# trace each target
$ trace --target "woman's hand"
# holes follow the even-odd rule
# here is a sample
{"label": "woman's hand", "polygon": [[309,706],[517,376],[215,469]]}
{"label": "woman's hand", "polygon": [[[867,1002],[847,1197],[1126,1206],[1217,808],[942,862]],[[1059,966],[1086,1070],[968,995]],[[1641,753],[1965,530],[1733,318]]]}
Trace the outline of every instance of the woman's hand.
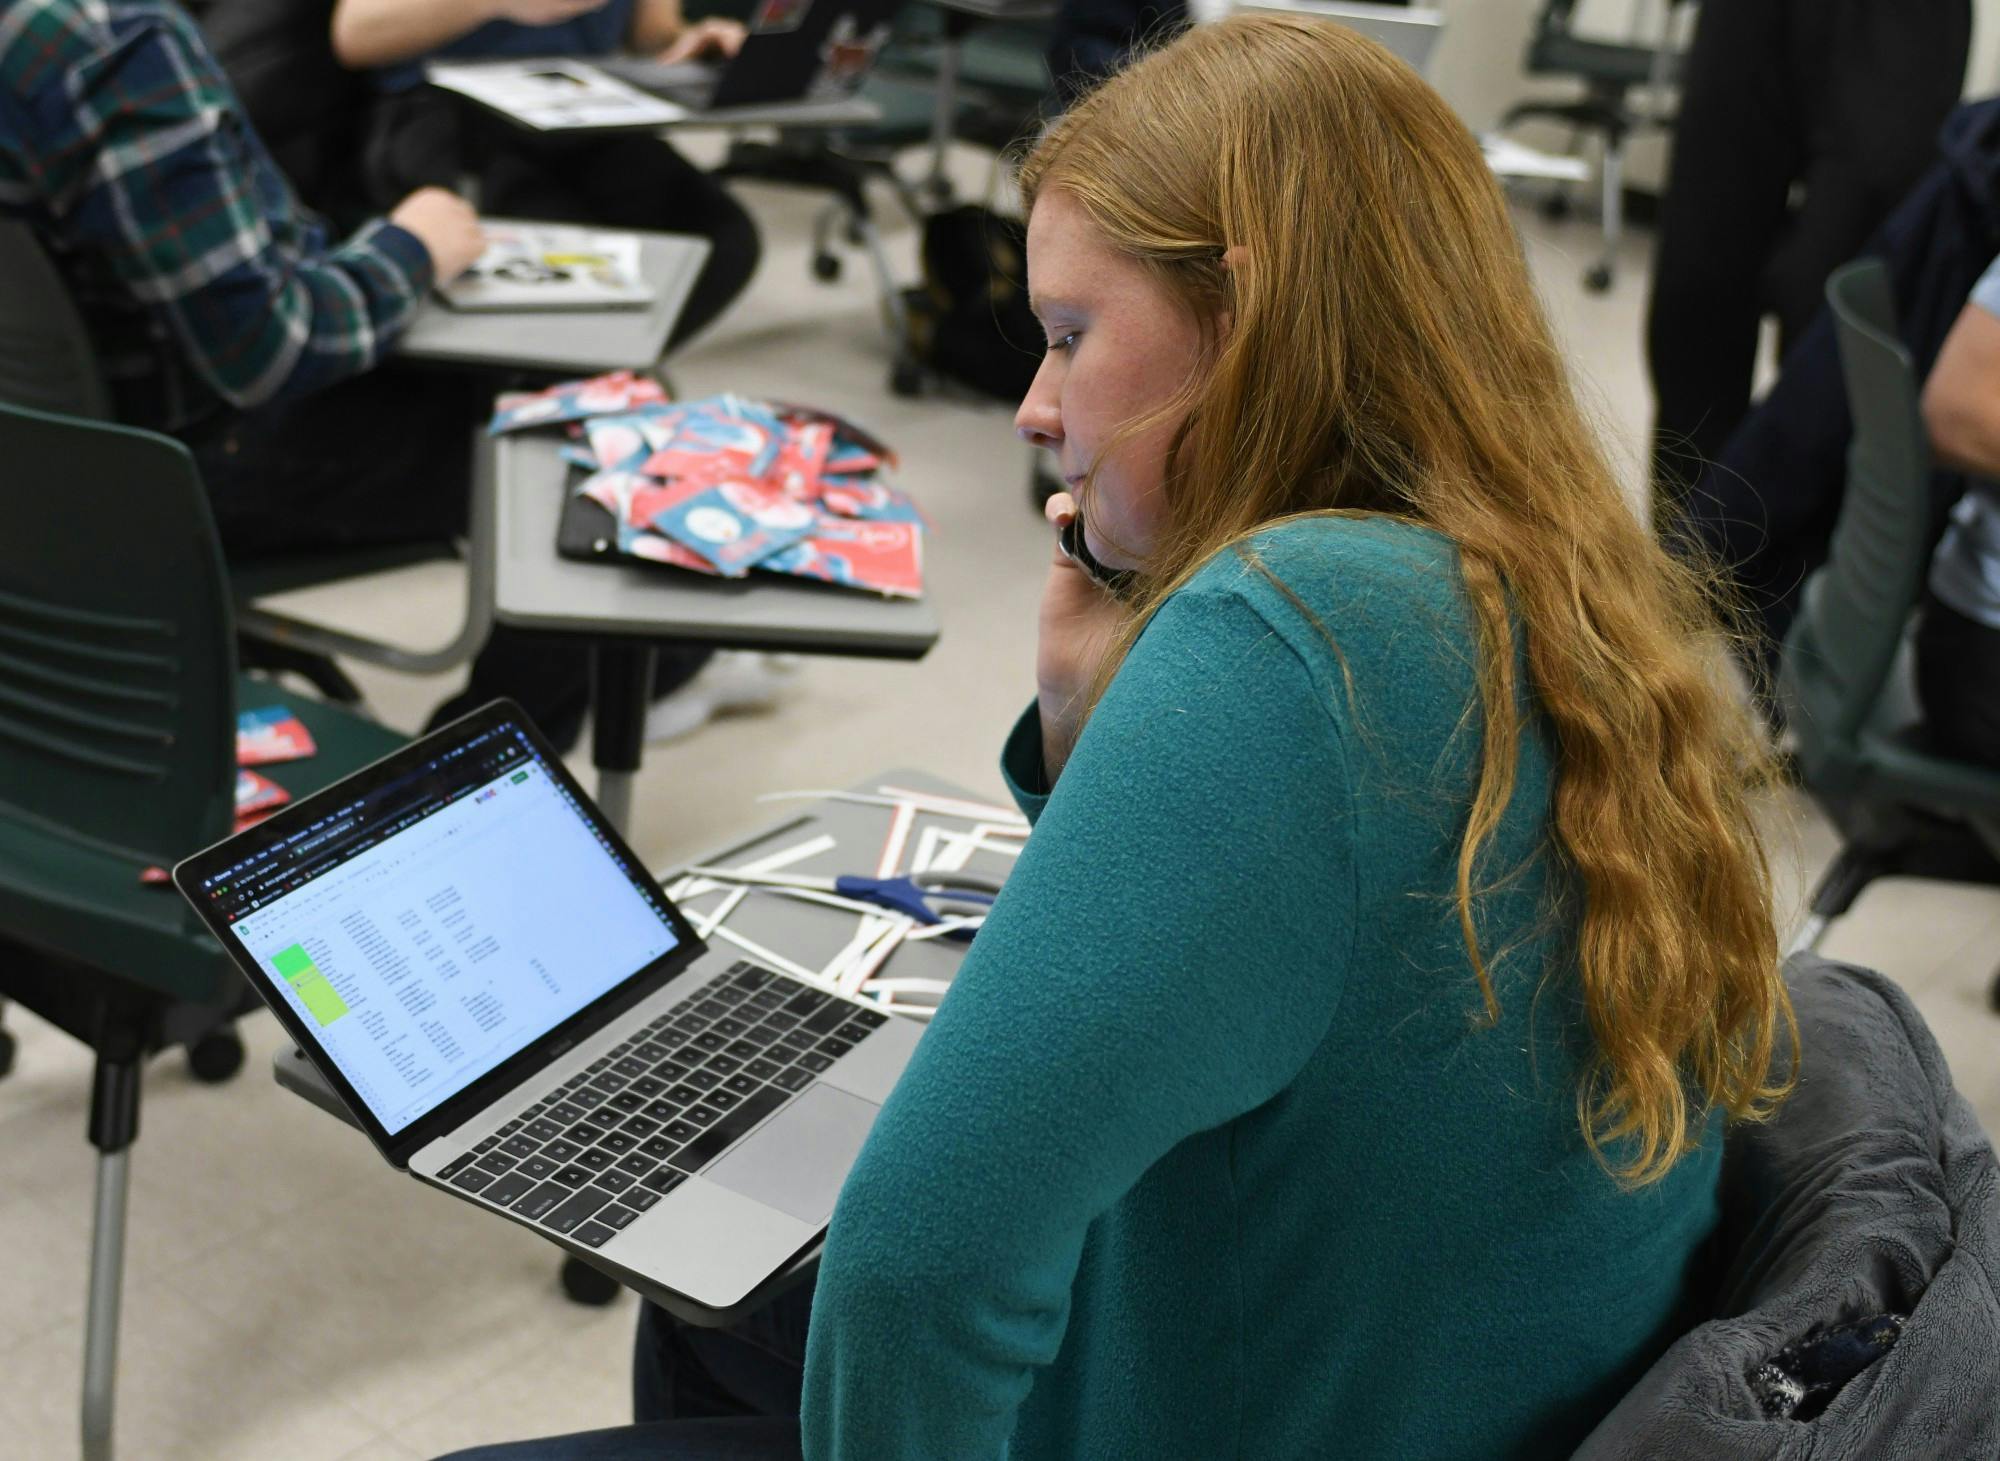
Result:
{"label": "woman's hand", "polygon": [[[1047,782],[1053,785],[1080,734],[1086,697],[1102,656],[1125,619],[1125,611],[1114,596],[1090,580],[1080,568],[1052,544],[1052,557],[1040,605],[1036,676]],[[1045,518],[1058,529],[1076,515],[1076,505],[1069,493],[1052,494],[1045,506]]]}
{"label": "woman's hand", "polygon": [[711,16],[687,26],[658,56],[659,61],[670,64],[682,62],[709,55],[732,58],[738,53],[748,32],[744,24],[735,20]]}

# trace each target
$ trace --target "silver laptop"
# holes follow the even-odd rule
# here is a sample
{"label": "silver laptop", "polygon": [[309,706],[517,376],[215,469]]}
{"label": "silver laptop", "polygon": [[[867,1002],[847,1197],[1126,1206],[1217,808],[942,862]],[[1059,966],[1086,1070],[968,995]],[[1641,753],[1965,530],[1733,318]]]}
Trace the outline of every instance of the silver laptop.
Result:
{"label": "silver laptop", "polygon": [[1428,75],[1428,68],[1443,29],[1443,14],[1439,9],[1325,0],[1240,0],[1238,9],[1326,19],[1358,31],[1383,45],[1422,75]]}
{"label": "silver laptop", "polygon": [[821,1237],[847,1171],[921,1034],[914,1024],[708,949],[518,708],[500,700],[176,866],[174,882],[390,1163],[435,1188],[530,1227],[615,1275],[721,1311],[735,1306]]}

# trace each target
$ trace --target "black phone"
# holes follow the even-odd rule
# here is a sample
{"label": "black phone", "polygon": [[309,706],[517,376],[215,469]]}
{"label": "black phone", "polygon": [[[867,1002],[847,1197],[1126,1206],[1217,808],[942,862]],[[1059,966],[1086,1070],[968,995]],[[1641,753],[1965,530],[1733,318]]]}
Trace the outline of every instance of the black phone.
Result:
{"label": "black phone", "polygon": [[1135,571],[1108,568],[1089,549],[1083,526],[1083,516],[1079,511],[1058,529],[1057,542],[1060,551],[1074,562],[1093,583],[1118,597],[1129,597],[1136,579]]}

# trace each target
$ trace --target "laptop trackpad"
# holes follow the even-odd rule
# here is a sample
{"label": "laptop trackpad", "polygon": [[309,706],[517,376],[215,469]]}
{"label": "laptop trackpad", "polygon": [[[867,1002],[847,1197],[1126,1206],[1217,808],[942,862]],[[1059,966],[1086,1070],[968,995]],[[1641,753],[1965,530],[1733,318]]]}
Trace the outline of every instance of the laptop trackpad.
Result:
{"label": "laptop trackpad", "polygon": [[846,1176],[880,1108],[876,1104],[817,1082],[744,1142],[702,1173],[703,1178],[808,1223],[819,1225],[827,1221]]}

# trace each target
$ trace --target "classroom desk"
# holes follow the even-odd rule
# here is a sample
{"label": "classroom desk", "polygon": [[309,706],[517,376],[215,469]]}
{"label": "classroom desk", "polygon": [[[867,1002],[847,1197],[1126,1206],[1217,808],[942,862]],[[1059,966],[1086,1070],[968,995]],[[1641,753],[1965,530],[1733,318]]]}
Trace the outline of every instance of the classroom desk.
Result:
{"label": "classroom desk", "polygon": [[706,238],[654,232],[639,232],[641,273],[656,291],[655,301],[641,309],[517,311],[482,313],[457,312],[434,298],[426,301],[400,343],[397,354],[406,359],[581,377],[615,369],[649,369],[657,364],[712,246]]}
{"label": "classroom desk", "polygon": [[[502,120],[526,136],[558,143],[565,139],[624,133],[763,126],[783,129],[822,130],[870,126],[882,120],[881,107],[859,94],[828,98],[812,98],[699,110],[683,109],[683,116],[667,119],[542,128],[523,122],[516,113],[450,87],[439,87],[449,95],[478,109],[481,114]],[[455,61],[429,63],[427,72],[441,65],[449,72],[475,71],[486,65],[510,70],[525,65],[556,64],[589,67],[588,57],[553,57],[549,58],[508,58],[487,63]]]}
{"label": "classroom desk", "polygon": [[593,748],[598,802],[621,830],[629,825],[633,778],[641,763],[655,648],[664,643],[798,653],[915,660],[927,653],[939,635],[939,621],[932,599],[896,600],[764,573],[737,580],[714,580],[663,567],[571,561],[558,557],[553,546],[570,471],[559,455],[561,437],[537,431],[487,439],[496,486],[494,618],[514,628],[576,637],[592,654]]}
{"label": "classroom desk", "polygon": [[[823,834],[834,836],[837,846],[787,870],[828,876],[857,871],[873,872],[892,814],[891,808],[829,801],[803,802],[753,833],[689,860],[696,865],[733,865]],[[854,928],[853,914],[777,897],[754,896],[744,900],[725,925],[807,968],[822,968],[845,945]],[[707,1327],[731,1324],[760,1308],[816,1271],[821,1247],[817,1244],[731,1310],[713,1310],[668,1291],[634,1288],[684,1321]],[[355,1123],[343,1103],[301,1053],[287,1045],[273,1058],[276,1082],[351,1125]],[[886,966],[898,975],[948,980],[955,976],[966,946],[942,940],[900,946]],[[992,800],[915,770],[897,769],[864,779],[848,789],[871,794],[884,784],[951,797]],[[971,870],[1005,879],[1013,859],[981,851],[967,864]],[[538,1228],[534,1231],[565,1248],[568,1262],[593,1265],[593,1250],[565,1243]],[[925,826],[936,824],[964,830],[966,822],[919,814],[912,829],[911,849]],[[680,874],[677,867],[663,872],[659,881],[670,886]],[[712,906],[713,895],[695,906],[698,913]]]}

